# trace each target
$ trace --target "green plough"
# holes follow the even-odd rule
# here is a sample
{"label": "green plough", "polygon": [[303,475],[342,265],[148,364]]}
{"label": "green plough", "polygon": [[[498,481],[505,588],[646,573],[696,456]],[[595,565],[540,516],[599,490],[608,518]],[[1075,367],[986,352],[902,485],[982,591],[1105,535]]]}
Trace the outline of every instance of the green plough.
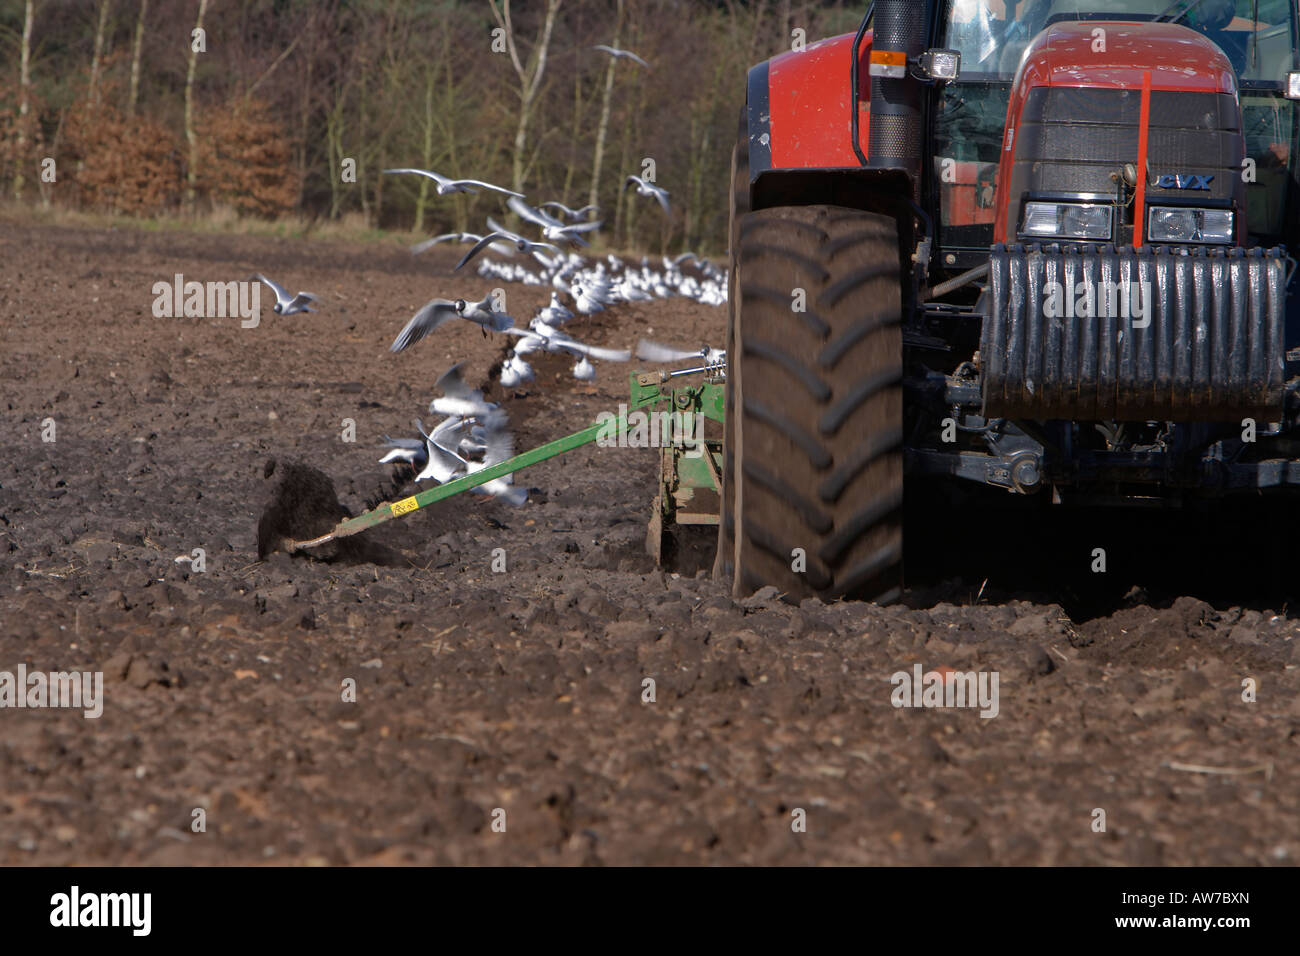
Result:
{"label": "green plough", "polygon": [[[660,451],[661,461],[659,486],[648,528],[647,549],[657,562],[661,559],[665,527],[672,525],[716,525],[719,520],[722,457],[721,438],[706,436],[708,420],[720,424],[724,421],[723,368],[706,365],[677,371],[631,373],[629,402],[616,416],[464,476],[398,501],[386,502],[355,517],[345,519],[324,535],[306,540],[282,540],[281,549],[292,552],[319,547],[359,533],[473,489],[478,486],[603,439],[620,439],[619,444],[639,448],[643,443]],[[674,441],[665,422],[692,421],[697,439]],[[707,376],[698,384],[672,384],[690,374]],[[667,413],[660,418],[649,413]]]}

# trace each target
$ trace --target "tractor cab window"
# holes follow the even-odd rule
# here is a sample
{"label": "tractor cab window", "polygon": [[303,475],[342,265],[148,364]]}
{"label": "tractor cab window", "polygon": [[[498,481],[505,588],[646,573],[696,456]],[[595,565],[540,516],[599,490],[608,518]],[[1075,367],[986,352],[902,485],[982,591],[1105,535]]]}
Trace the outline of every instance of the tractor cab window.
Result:
{"label": "tractor cab window", "polygon": [[937,45],[961,51],[961,77],[938,92],[934,125],[934,170],[943,244],[946,249],[986,249],[993,237],[998,170],[1011,85],[1028,44],[1045,28],[1062,21],[1170,22],[1200,32],[1222,49],[1237,73],[1247,153],[1247,214],[1252,244],[1297,243],[1294,222],[1300,218],[1300,200],[1295,161],[1300,144],[1297,102],[1284,98],[1287,73],[1300,68],[1297,59],[1296,9],[1293,0],[950,0],[935,39]]}

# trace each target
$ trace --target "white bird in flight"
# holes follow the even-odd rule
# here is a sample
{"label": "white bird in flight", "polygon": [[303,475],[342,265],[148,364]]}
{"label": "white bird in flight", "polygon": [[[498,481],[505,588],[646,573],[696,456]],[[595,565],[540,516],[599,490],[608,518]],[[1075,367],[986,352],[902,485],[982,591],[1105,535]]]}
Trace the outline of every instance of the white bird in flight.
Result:
{"label": "white bird in flight", "polygon": [[290,296],[286,289],[272,280],[257,272],[252,278],[262,282],[272,290],[276,298],[276,302],[273,308],[274,313],[280,315],[289,315],[302,312],[315,313],[317,310],[308,307],[308,303],[319,302],[318,297],[308,292],[300,291],[294,296]]}
{"label": "white bird in flight", "polygon": [[663,209],[666,215],[672,215],[668,199],[669,191],[635,175],[630,175],[625,179],[624,190],[630,185],[636,184],[637,194],[644,197],[656,199]]}
{"label": "white bird in flight", "polygon": [[465,419],[473,418],[485,421],[499,407],[495,404],[487,402],[480,390],[468,388],[461,375],[462,363],[457,363],[437,380],[436,386],[442,390],[444,395],[431,401],[429,411],[433,413]]}
{"label": "white bird in flight", "polygon": [[436,188],[438,195],[445,195],[455,193],[474,193],[478,191],[475,187],[494,191],[514,197],[523,198],[523,194],[482,181],[471,179],[452,179],[441,175],[435,172],[414,168],[395,168],[382,170],[386,174],[411,174],[423,176],[432,180],[437,184]]}
{"label": "white bird in flight", "polygon": [[401,461],[410,464],[418,471],[422,469],[427,462],[427,455],[426,442],[420,439],[413,439],[395,438],[385,435],[385,447],[391,449],[379,460],[379,464],[383,464]]}
{"label": "white bird in flight", "polygon": [[457,271],[485,249],[499,243],[506,242],[522,253],[536,254],[537,250],[545,248],[558,252],[562,251],[556,245],[546,242],[534,242],[524,237],[502,232],[493,232],[480,238],[474,246],[460,261],[455,267]]}
{"label": "white bird in flight", "polygon": [[602,44],[593,46],[592,49],[598,50],[606,53],[617,59],[629,59],[645,67],[649,68],[650,64],[633,52],[619,49],[606,45]]}
{"label": "white bird in flight", "polygon": [[576,210],[571,209],[562,203],[552,201],[539,204],[538,209],[555,208],[559,210],[572,222],[579,222],[583,220],[588,212],[594,212],[598,214],[598,206],[594,204],[589,204]]}
{"label": "white bird in flight", "polygon": [[627,362],[631,356],[631,351],[605,348],[581,343],[535,317],[527,329],[510,328],[506,333],[520,338],[514,348],[514,355],[519,356],[539,351],[576,356],[578,360],[573,370],[576,379],[587,381],[595,377],[595,370],[591,358],[614,362]]}
{"label": "white bird in flight", "polygon": [[638,342],[635,354],[640,360],[659,363],[668,363],[692,360],[701,360],[708,365],[716,365],[725,364],[727,351],[706,346],[694,351],[677,349],[649,340],[643,339]]}
{"label": "white bird in flight", "polygon": [[398,335],[390,347],[391,352],[401,352],[422,339],[449,320],[459,317],[474,322],[487,331],[500,332],[513,325],[513,319],[504,313],[491,311],[491,295],[478,302],[468,302],[464,299],[450,300],[438,298],[431,300],[415,313]]}
{"label": "white bird in flight", "polygon": [[[482,235],[466,232],[454,232],[433,237],[411,246],[410,251],[413,255],[421,253],[440,243],[453,241],[463,243],[476,243],[483,239]],[[513,256],[515,251],[507,242],[497,242],[493,251]]]}
{"label": "white bird in flight", "polygon": [[506,203],[520,217],[541,227],[544,238],[553,241],[564,241],[583,246],[589,245],[579,234],[592,231],[604,224],[600,222],[587,222],[566,224],[555,218],[530,206],[520,198],[512,197]]}

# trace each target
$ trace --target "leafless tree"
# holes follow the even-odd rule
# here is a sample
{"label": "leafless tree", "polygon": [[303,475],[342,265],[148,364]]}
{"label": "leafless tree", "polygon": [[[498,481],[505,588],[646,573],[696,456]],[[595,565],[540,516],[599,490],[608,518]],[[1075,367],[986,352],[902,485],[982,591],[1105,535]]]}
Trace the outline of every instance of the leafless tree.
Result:
{"label": "leafless tree", "polygon": [[203,30],[203,22],[208,0],[199,0],[198,10],[188,54],[188,61],[185,88],[185,134],[188,146],[188,166],[186,176],[186,186],[185,203],[188,209],[193,210],[196,197],[198,154],[198,141],[194,125],[194,101],[193,90],[197,64],[197,32]]}
{"label": "leafless tree", "polygon": [[512,174],[512,190],[523,192],[525,173],[525,158],[529,129],[542,81],[545,74],[552,35],[561,0],[547,0],[543,21],[536,38],[533,42],[526,62],[521,58],[511,14],[510,0],[487,0],[502,34],[502,38],[519,82],[519,112],[513,143]]}

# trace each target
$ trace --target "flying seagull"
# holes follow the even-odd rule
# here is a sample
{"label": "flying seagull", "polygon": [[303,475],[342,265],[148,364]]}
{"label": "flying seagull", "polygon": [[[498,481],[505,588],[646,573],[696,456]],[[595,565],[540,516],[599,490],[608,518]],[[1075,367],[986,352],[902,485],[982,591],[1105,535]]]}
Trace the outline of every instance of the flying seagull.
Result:
{"label": "flying seagull", "polygon": [[555,208],[559,210],[572,222],[579,222],[583,220],[588,212],[594,212],[598,214],[598,206],[594,204],[589,204],[576,210],[571,209],[562,203],[552,201],[539,204],[538,209]]}
{"label": "flying seagull", "polygon": [[499,406],[487,402],[480,390],[470,389],[463,379],[461,373],[462,363],[457,363],[440,377],[435,384],[443,391],[443,396],[432,400],[429,406],[429,412],[464,419],[472,418],[486,420]]}
{"label": "flying seagull", "polygon": [[395,438],[385,435],[385,447],[391,449],[379,460],[380,464],[396,462],[405,462],[411,465],[418,471],[424,468],[427,461],[426,441],[419,439],[413,439]]}
{"label": "flying seagull", "polygon": [[[409,251],[413,254],[419,254],[436,245],[445,242],[475,243],[483,239],[481,235],[468,232],[454,232],[433,237],[411,246]],[[494,251],[500,252],[510,255],[514,255],[514,250],[505,243],[500,243]]]}
{"label": "flying seagull", "polygon": [[643,58],[632,52],[611,47],[607,45],[602,44],[593,46],[592,49],[598,50],[606,53],[617,59],[627,58],[649,69],[649,65]]}
{"label": "flying seagull", "polygon": [[[482,417],[485,430],[484,439],[485,448],[482,460],[478,462],[469,462],[466,467],[467,474],[472,474],[509,459],[514,455],[513,437],[506,428],[506,413],[498,407]],[[513,487],[513,474],[508,474],[475,487],[475,492],[500,498],[516,507],[525,503],[528,497],[528,490]]]}
{"label": "flying seagull", "polygon": [[720,365],[726,362],[726,351],[705,346],[698,350],[678,350],[643,338],[638,343],[635,353],[638,358],[644,361],[660,363],[668,363],[692,360],[703,360],[706,365]]}
{"label": "flying seagull", "polygon": [[671,215],[668,197],[669,193],[666,189],[659,187],[641,177],[630,175],[625,179],[624,189],[633,184],[637,185],[637,195],[656,199],[662,207],[666,215]]}
{"label": "flying seagull", "polygon": [[432,180],[437,184],[437,191],[440,196],[455,193],[473,193],[479,191],[475,187],[491,190],[515,197],[523,198],[523,194],[482,181],[471,179],[450,179],[435,172],[414,168],[383,169],[384,174],[413,174],[423,176]]}
{"label": "flying seagull", "polygon": [[491,296],[472,304],[463,299],[451,300],[436,298],[431,300],[418,310],[398,335],[390,347],[391,352],[401,352],[422,339],[449,320],[459,317],[479,324],[486,331],[502,331],[513,325],[513,319],[506,314],[490,310]]}
{"label": "flying seagull", "polygon": [[454,270],[458,270],[485,249],[496,243],[508,242],[522,253],[535,253],[539,249],[545,248],[560,252],[560,248],[549,242],[533,242],[523,237],[497,232],[493,232],[481,237],[471,250],[464,256],[456,266]]}
{"label": "flying seagull", "polygon": [[594,358],[604,361],[627,362],[632,354],[626,350],[619,350],[587,345],[565,335],[558,330],[535,318],[528,329],[510,328],[506,333],[520,337],[513,350],[516,357],[533,352],[541,351],[576,356],[578,360],[573,369],[574,377],[585,382],[595,377],[595,370],[590,360]]}
{"label": "flying seagull", "polygon": [[252,278],[262,282],[272,290],[276,297],[276,302],[273,308],[274,314],[287,315],[303,312],[313,313],[318,311],[308,307],[308,303],[319,302],[318,297],[311,293],[300,291],[294,296],[290,296],[286,289],[272,280],[257,272]]}
{"label": "flying seagull", "polygon": [[415,477],[415,481],[434,480],[441,484],[447,482],[468,466],[468,462],[456,452],[444,446],[439,440],[448,429],[448,422],[453,429],[461,424],[461,418],[450,417],[436,427],[432,433],[426,432],[421,421],[416,418],[415,423],[424,439],[427,457],[425,466]]}
{"label": "flying seagull", "polygon": [[566,224],[552,216],[530,206],[520,198],[514,196],[507,201],[507,205],[522,218],[541,227],[544,238],[553,241],[564,241],[583,246],[589,245],[579,234],[597,229],[604,223],[598,222],[587,222]]}

